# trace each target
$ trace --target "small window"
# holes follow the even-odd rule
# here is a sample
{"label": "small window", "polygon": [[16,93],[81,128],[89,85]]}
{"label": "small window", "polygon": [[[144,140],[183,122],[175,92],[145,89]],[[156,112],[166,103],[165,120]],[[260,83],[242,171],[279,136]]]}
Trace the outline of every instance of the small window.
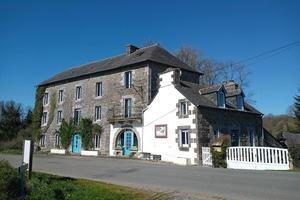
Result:
{"label": "small window", "polygon": [[181,130],[180,131],[180,146],[183,147],[187,147],[189,146],[189,142],[188,131],[187,129],[183,129]]}
{"label": "small window", "polygon": [[100,134],[96,134],[94,137],[94,148],[96,149],[100,149]]}
{"label": "small window", "polygon": [[49,95],[47,91],[46,93],[44,93],[43,101],[43,105],[47,105],[49,101]]}
{"label": "small window", "polygon": [[64,95],[63,93],[64,91],[63,90],[59,90],[58,101],[58,103],[64,102],[63,101],[64,96],[63,98]]}
{"label": "small window", "polygon": [[237,106],[238,110],[244,110],[244,106],[243,103],[244,105],[243,96],[242,95],[238,95],[236,98],[238,99],[236,99],[237,103]]}
{"label": "small window", "polygon": [[132,82],[132,72],[130,71],[126,72],[125,71],[125,75],[124,82],[125,88],[131,88]]}
{"label": "small window", "polygon": [[253,128],[249,128],[248,131],[248,142],[249,146],[255,146],[255,143],[254,130]]}
{"label": "small window", "polygon": [[102,96],[103,89],[102,86],[102,82],[97,82],[96,85],[96,91],[95,96],[97,97]]}
{"label": "small window", "polygon": [[216,139],[220,137],[220,134],[219,129],[214,129],[213,132],[213,138]]}
{"label": "small window", "polygon": [[95,109],[95,121],[100,121],[102,117],[101,108],[101,106],[96,106]]}
{"label": "small window", "polygon": [[79,125],[81,116],[81,110],[79,109],[75,109],[74,112],[74,121],[76,125]]}
{"label": "small window", "polygon": [[42,125],[48,124],[47,123],[47,115],[48,113],[47,112],[43,112],[42,119]]}
{"label": "small window", "polygon": [[239,146],[240,144],[240,134],[238,130],[231,130],[231,146]]}
{"label": "small window", "polygon": [[188,102],[184,101],[186,102],[180,102],[180,115],[183,116],[188,115]]}
{"label": "small window", "polygon": [[45,146],[45,135],[41,135],[40,142],[40,146],[43,147]]}
{"label": "small window", "polygon": [[82,87],[81,86],[77,86],[76,89],[76,94],[75,98],[76,100],[80,100],[81,99]]}
{"label": "small window", "polygon": [[131,117],[132,102],[131,98],[125,98],[124,101],[124,114],[125,118],[127,118]]}
{"label": "small window", "polygon": [[219,91],[218,94],[218,98],[217,99],[218,103],[218,107],[226,108],[225,107],[225,95],[223,91]]}
{"label": "small window", "polygon": [[61,141],[60,136],[59,134],[55,134],[55,147],[60,147],[60,139]]}
{"label": "small window", "polygon": [[59,110],[57,112],[57,124],[60,124],[62,121],[62,112],[63,111]]}

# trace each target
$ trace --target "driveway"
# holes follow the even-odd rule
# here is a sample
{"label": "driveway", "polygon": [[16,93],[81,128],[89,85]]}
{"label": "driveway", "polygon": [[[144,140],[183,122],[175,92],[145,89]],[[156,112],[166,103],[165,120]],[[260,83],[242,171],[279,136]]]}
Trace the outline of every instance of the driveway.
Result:
{"label": "driveway", "polygon": [[[257,171],[243,170],[219,169],[196,166],[191,167],[179,166],[168,164],[155,163],[146,161],[109,158],[103,157],[88,157],[66,156],[42,155],[34,155],[33,166],[33,170],[43,172],[65,176],[97,180],[124,185],[155,190],[166,191],[177,191],[192,194],[196,196],[219,197],[227,199],[259,199],[278,200],[299,199],[300,193],[300,173],[295,172],[273,171]],[[0,160],[4,159],[8,160],[15,166],[21,165],[21,156],[7,155],[0,154]]]}

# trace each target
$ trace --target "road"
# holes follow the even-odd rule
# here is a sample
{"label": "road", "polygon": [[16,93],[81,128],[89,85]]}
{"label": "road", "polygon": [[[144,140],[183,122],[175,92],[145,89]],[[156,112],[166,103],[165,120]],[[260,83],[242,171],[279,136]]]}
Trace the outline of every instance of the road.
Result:
{"label": "road", "polygon": [[[33,170],[43,172],[70,177],[90,179],[153,190],[168,191],[178,191],[191,194],[212,197],[221,197],[227,199],[245,199],[249,200],[254,199],[282,200],[299,199],[300,195],[300,172],[270,171],[261,171],[241,170],[221,169],[209,168],[197,166],[179,166],[168,164],[155,163],[146,161],[121,159],[101,157],[58,156],[50,155],[34,155],[33,162]],[[4,159],[8,160],[15,166],[21,165],[21,156],[9,155],[0,154],[0,160]]]}

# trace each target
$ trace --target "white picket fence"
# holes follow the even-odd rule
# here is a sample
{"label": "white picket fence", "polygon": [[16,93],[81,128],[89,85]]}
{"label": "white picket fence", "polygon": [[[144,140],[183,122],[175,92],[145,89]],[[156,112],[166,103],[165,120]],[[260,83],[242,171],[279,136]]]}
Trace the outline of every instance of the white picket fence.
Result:
{"label": "white picket fence", "polygon": [[202,147],[202,165],[205,166],[212,166],[212,156],[210,151],[210,147]]}
{"label": "white picket fence", "polygon": [[287,149],[268,147],[248,147],[240,146],[238,147],[231,147],[227,148],[226,160],[227,162],[227,168],[238,169],[244,169],[265,170],[289,170],[289,155]]}

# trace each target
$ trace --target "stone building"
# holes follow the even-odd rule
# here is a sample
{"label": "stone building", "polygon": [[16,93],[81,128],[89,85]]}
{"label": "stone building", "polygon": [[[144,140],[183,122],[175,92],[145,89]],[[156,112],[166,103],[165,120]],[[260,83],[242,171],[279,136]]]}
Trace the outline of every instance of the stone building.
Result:
{"label": "stone building", "polygon": [[[171,67],[181,69],[183,74],[182,79],[198,83],[199,77],[201,73],[190,67],[159,46],[155,45],[143,48],[138,48],[132,45],[129,45],[125,54],[120,55],[70,69],[40,83],[40,86],[46,87],[43,104],[44,108],[42,122],[42,128],[47,126],[49,127],[42,137],[40,143],[42,149],[50,149],[59,146],[59,135],[58,131],[62,118],[67,120],[72,117],[77,121],[82,117],[94,119],[94,123],[102,124],[103,129],[103,133],[95,137],[95,149],[100,151],[103,154],[109,154],[110,134],[111,130],[119,131],[121,135],[125,131],[142,127],[142,111],[151,101],[157,92],[158,82],[158,74]],[[50,116],[52,98],[57,102],[53,112],[54,116]],[[78,149],[73,146],[70,147],[71,152],[80,153],[80,144]],[[72,139],[73,144],[80,142],[80,134]],[[133,137],[135,138],[140,137],[137,131]],[[123,138],[118,140],[123,143]]]}
{"label": "stone building", "polygon": [[[262,114],[245,101],[243,90],[235,83],[231,81],[222,84],[207,87],[199,84],[201,73],[182,62],[158,45],[141,48],[129,45],[125,54],[77,67],[58,74],[40,84],[46,87],[44,98],[44,109],[42,121],[42,127],[49,127],[41,139],[40,144],[45,150],[59,147],[59,135],[58,131],[62,118],[66,119],[73,118],[78,122],[82,117],[93,119],[94,123],[102,124],[103,130],[102,134],[95,135],[93,148],[103,154],[114,156],[133,156],[143,152],[160,155],[162,160],[169,161],[180,164],[198,164],[201,160],[201,147],[208,146],[212,140],[223,135],[229,135],[232,146],[246,145],[251,146],[263,146]],[[82,149],[80,144],[81,140],[80,133],[74,133],[69,151],[78,154]],[[53,116],[49,116],[52,110]],[[55,104],[55,108],[50,107]]]}

